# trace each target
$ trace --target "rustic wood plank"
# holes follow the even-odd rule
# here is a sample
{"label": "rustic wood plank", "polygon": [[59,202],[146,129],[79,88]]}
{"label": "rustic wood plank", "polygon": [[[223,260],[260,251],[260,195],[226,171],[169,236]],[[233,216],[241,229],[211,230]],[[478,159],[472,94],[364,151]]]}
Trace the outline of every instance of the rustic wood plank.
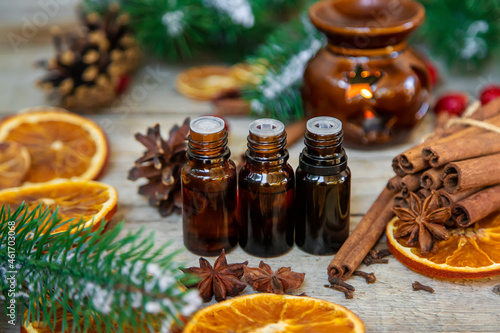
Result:
{"label": "rustic wood plank", "polygon": [[[497,332],[500,328],[500,316],[498,309],[499,296],[491,291],[493,286],[500,283],[500,277],[476,280],[449,281],[431,278],[412,272],[392,257],[388,265],[372,265],[361,269],[370,272],[375,272],[378,280],[374,285],[367,285],[363,279],[355,277],[348,281],[356,287],[355,299],[346,301],[343,294],[323,287],[326,282],[326,268],[333,256],[312,256],[295,248],[286,255],[266,260],[274,269],[284,266],[291,266],[294,270],[306,273],[305,285],[295,293],[305,292],[310,296],[322,298],[348,307],[364,320],[368,332]],[[101,180],[116,187],[119,192],[119,209],[112,223],[125,220],[124,232],[134,232],[142,228],[148,233],[153,232],[159,246],[171,240],[173,248],[182,248],[182,223],[179,215],[162,218],[155,209],[147,205],[147,200],[137,194],[137,186],[143,181],[131,182],[126,179],[128,170],[143,151],[143,147],[133,139],[133,133],[142,132],[157,122],[161,124],[164,134],[175,123],[181,123],[185,116],[193,117],[211,112],[211,104],[188,101],[174,91],[174,76],[181,70],[189,65],[171,66],[158,63],[161,69],[169,73],[163,81],[142,100],[130,105],[123,101],[98,113],[87,115],[103,127],[109,135],[112,153],[108,169]],[[417,142],[431,129],[432,117],[428,117],[406,142],[387,149],[372,151],[347,150],[353,176],[351,217],[351,230],[355,227],[392,174],[391,159],[398,153]],[[33,81],[42,74],[28,67],[34,60],[48,56],[52,53],[50,45],[38,45],[34,43],[26,46],[21,53],[15,54],[0,44],[0,114],[11,114],[22,108],[46,103],[43,94],[33,86]],[[227,118],[231,128],[230,145],[234,157],[244,151],[250,118]],[[257,266],[261,259],[247,255],[238,247],[228,255],[229,262],[240,262],[248,259],[252,266]],[[140,85],[148,74],[147,68],[155,68],[157,63],[147,61],[149,65],[142,69],[135,78],[131,89]],[[411,284],[416,280],[433,287],[436,293],[412,292]],[[303,143],[298,143],[290,148],[290,163],[296,168]],[[178,257],[189,266],[196,265],[198,257],[185,251]],[[445,87],[460,89],[467,86],[466,80],[458,79]],[[384,247],[384,237],[377,246]],[[132,96],[132,89],[125,96]],[[252,292],[247,288],[244,293]]]}

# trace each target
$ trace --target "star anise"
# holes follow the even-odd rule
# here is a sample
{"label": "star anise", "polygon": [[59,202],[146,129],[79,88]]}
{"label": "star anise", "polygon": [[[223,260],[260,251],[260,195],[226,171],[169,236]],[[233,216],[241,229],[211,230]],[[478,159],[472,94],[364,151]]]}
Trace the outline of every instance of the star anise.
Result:
{"label": "star anise", "polygon": [[261,261],[258,268],[252,268],[245,266],[244,269],[244,276],[248,284],[256,291],[270,293],[283,294],[289,290],[293,290],[299,288],[304,281],[305,273],[292,272],[290,267],[284,267],[280,268],[274,273],[270,266]]}
{"label": "star anise", "polygon": [[204,302],[209,302],[214,295],[217,302],[224,300],[229,296],[235,296],[242,292],[245,288],[246,284],[240,280],[243,275],[243,269],[248,264],[248,260],[242,263],[230,264],[228,266],[224,249],[221,254],[216,260],[213,268],[207,260],[201,257],[199,260],[200,267],[193,267],[182,270],[183,272],[197,276],[201,279],[196,285]]}
{"label": "star anise", "polygon": [[395,207],[392,209],[402,222],[394,232],[395,239],[409,237],[407,243],[411,246],[415,246],[419,244],[421,253],[424,254],[428,253],[432,250],[437,250],[435,240],[447,240],[449,236],[447,229],[444,225],[451,215],[451,211],[449,207],[441,207],[439,200],[439,196],[438,192],[433,190],[430,196],[426,197],[423,203],[419,196],[410,191],[409,204],[409,208]]}
{"label": "star anise", "polygon": [[181,195],[181,168],[187,160],[187,144],[186,140],[189,132],[189,125],[190,121],[187,117],[181,127],[175,125],[170,131],[170,135],[167,142],[160,136],[160,128],[157,123],[153,128],[148,128],[147,135],[137,133],[134,137],[148,149],[140,158],[135,161],[135,167],[129,171],[128,179],[132,180],[136,180],[143,177],[148,179],[148,183],[139,187],[139,193],[148,197],[150,205],[158,207],[161,215],[166,216],[175,212],[180,213],[182,208]]}

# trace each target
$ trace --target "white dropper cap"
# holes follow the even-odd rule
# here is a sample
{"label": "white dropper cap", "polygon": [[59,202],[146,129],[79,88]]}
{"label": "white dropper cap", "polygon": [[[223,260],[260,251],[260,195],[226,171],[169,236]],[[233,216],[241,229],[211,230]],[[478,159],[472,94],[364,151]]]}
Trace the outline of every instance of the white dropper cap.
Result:
{"label": "white dropper cap", "polygon": [[342,122],[336,118],[324,116],[316,117],[311,119],[307,121],[307,130],[311,133],[318,135],[332,135],[340,133],[342,130]]}
{"label": "white dropper cap", "polygon": [[217,117],[209,116],[203,116],[195,119],[190,122],[190,128],[193,132],[201,134],[213,134],[221,132],[225,127],[225,123],[223,119]]}
{"label": "white dropper cap", "polygon": [[276,136],[281,134],[285,128],[284,124],[278,120],[267,118],[262,118],[264,119],[259,119],[252,122],[249,129],[251,133],[257,136],[262,137]]}

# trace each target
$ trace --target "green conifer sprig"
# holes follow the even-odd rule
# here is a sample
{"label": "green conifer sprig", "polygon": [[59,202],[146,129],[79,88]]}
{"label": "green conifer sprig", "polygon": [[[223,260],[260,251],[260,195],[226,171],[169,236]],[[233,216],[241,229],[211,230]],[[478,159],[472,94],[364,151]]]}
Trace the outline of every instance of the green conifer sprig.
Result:
{"label": "green conifer sprig", "polygon": [[302,7],[304,0],[151,0],[84,0],[84,10],[104,12],[111,3],[118,3],[124,11],[130,15],[132,28],[136,37],[146,49],[156,55],[172,60],[186,59],[198,55],[203,56],[207,53],[217,55],[219,59],[230,61],[239,61],[245,56],[251,53],[259,43],[263,42],[265,36],[289,18],[291,13],[298,13]]}
{"label": "green conifer sprig", "polygon": [[490,58],[495,58],[496,62],[500,60],[500,2],[496,0],[442,0],[438,1],[430,0],[419,0],[426,7],[426,20],[422,27],[417,30],[417,41],[428,46],[432,54],[444,58],[449,68],[460,72],[476,70]]}
{"label": "green conifer sprig", "polygon": [[258,65],[267,69],[260,75],[259,84],[247,87],[243,92],[243,98],[250,102],[253,115],[271,117],[287,122],[302,118],[304,114],[301,95],[299,90],[302,82],[303,72],[307,63],[325,43],[324,37],[312,26],[307,17],[307,13],[305,11],[301,16],[270,34],[266,42],[259,47],[255,55],[248,58],[247,63]]}
{"label": "green conifer sprig", "polygon": [[[26,204],[11,212],[9,207],[2,207],[0,214],[0,292],[7,301],[9,285],[6,279],[9,271],[17,271],[17,299],[27,310],[27,322],[44,320],[53,329],[57,319],[62,324],[62,331],[84,332],[92,326],[100,331],[167,331],[172,323],[181,315],[188,316],[202,304],[196,291],[183,291],[178,282],[193,283],[193,278],[185,275],[179,270],[180,264],[174,260],[179,251],[169,251],[169,243],[155,250],[153,236],[143,237],[142,231],[127,234],[123,237],[118,237],[123,225],[123,221],[111,230],[103,232],[104,222],[97,231],[90,228],[78,228],[73,220],[61,221],[57,216],[57,212],[40,206],[30,212]],[[10,221],[14,221],[16,234],[15,244],[9,243]],[[68,231],[56,234],[50,233],[62,225],[68,225]],[[55,317],[58,309],[63,312],[62,318]],[[16,253],[13,260],[9,253]]]}

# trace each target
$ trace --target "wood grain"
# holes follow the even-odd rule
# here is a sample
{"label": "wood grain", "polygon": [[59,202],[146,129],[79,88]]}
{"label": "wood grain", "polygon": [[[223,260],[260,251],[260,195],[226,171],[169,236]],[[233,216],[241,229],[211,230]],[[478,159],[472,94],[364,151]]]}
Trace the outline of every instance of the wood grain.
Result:
{"label": "wood grain", "polygon": [[[346,300],[343,294],[323,287],[327,280],[326,269],[333,256],[312,256],[295,248],[287,254],[278,258],[265,260],[275,269],[284,266],[291,266],[293,270],[306,273],[305,284],[296,293],[306,292],[309,296],[321,298],[346,306],[357,314],[366,324],[367,332],[500,332],[499,296],[492,292],[492,288],[500,282],[500,277],[477,280],[448,281],[430,278],[413,272],[390,256],[388,265],[360,266],[361,270],[376,273],[377,283],[369,285],[360,277],[353,277],[348,281],[356,287],[354,299]],[[148,126],[161,123],[164,136],[174,123],[180,124],[186,116],[194,117],[212,112],[210,104],[190,101],[177,94],[174,89],[174,76],[188,65],[173,66],[147,60],[147,65],[134,77],[131,88],[116,105],[99,113],[86,115],[101,125],[109,135],[112,152],[109,166],[101,180],[116,187],[119,193],[119,207],[113,222],[126,220],[124,232],[145,229],[146,233],[154,232],[158,245],[171,242],[171,248],[182,248],[181,216],[176,215],[161,219],[157,211],[147,205],[147,200],[137,194],[137,187],[142,181],[133,182],[126,179],[127,172],[137,157],[141,155],[143,147],[132,138],[133,133],[145,131]],[[406,142],[391,148],[374,151],[347,150],[352,177],[351,231],[355,227],[392,175],[391,161],[395,155],[416,144],[432,128],[432,118],[428,116]],[[19,54],[14,54],[11,50],[0,43],[0,114],[10,114],[23,108],[46,103],[42,93],[34,88],[33,81],[42,74],[29,67],[34,60],[52,55],[51,45],[28,44]],[[229,118],[230,132],[230,147],[235,157],[245,149],[250,118]],[[148,74],[148,70],[157,68],[167,76],[141,100],[134,100],[134,87],[140,86]],[[257,266],[261,259],[247,255],[238,247],[226,256],[229,262],[240,262],[248,259],[250,265]],[[445,88],[463,90],[473,93],[479,81],[470,88],[470,80],[449,80]],[[295,169],[304,143],[300,142],[290,148],[290,162]],[[435,294],[412,292],[412,284],[416,280],[435,289]],[[186,251],[178,257],[189,266],[196,265],[198,257]],[[385,249],[385,236],[377,246]],[[247,294],[252,291],[247,288],[243,293]]]}

